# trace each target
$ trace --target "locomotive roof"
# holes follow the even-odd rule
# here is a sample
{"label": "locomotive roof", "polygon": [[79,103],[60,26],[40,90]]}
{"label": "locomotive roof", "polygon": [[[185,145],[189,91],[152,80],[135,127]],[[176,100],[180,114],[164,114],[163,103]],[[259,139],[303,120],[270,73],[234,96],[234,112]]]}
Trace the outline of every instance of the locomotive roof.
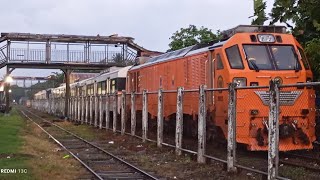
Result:
{"label": "locomotive roof", "polygon": [[200,44],[191,46],[185,48],[170,52],[168,52],[164,54],[150,58],[146,63],[139,65],[135,66],[131,68],[132,70],[158,63],[172,60],[183,57],[191,55],[208,51],[216,48],[223,45],[226,41],[221,41],[213,44],[207,45]]}

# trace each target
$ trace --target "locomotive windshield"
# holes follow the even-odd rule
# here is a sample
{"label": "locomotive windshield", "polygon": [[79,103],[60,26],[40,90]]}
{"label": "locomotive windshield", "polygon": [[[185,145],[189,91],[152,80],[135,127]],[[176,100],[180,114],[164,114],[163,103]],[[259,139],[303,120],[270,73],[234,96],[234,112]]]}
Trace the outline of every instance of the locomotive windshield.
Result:
{"label": "locomotive windshield", "polygon": [[300,70],[301,68],[300,64],[299,64],[297,56],[293,47],[293,46],[263,45],[243,45],[244,49],[245,55],[249,65],[250,69],[259,70]]}

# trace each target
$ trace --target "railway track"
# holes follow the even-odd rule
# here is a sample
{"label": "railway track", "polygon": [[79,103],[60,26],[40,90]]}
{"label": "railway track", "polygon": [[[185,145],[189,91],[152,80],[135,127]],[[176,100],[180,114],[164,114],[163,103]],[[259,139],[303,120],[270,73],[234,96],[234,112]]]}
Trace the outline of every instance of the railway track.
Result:
{"label": "railway track", "polygon": [[281,159],[279,159],[279,163],[292,166],[298,167],[302,167],[308,170],[316,172],[320,172],[320,158],[315,156],[315,154],[318,152],[301,152],[297,153],[291,152],[284,152],[280,154]]}
{"label": "railway track", "polygon": [[[319,173],[320,171],[320,162],[313,158],[309,157],[305,158],[305,156],[298,156],[292,157],[294,156],[290,154],[290,156],[289,157],[289,153],[281,153],[279,159],[279,163],[280,167],[284,165],[286,166],[297,167],[301,167],[309,171],[310,172]],[[262,154],[260,153],[257,155],[253,155],[252,153],[245,151],[240,150],[238,158],[239,160],[246,157],[252,157],[256,159],[260,159],[261,161],[265,161],[265,163],[260,163],[264,166],[267,162],[266,163],[267,158],[266,154]],[[66,147],[72,148],[76,150],[79,148],[81,149],[82,145],[76,141],[75,141],[71,139],[71,140],[62,141],[63,144],[68,144],[70,145]],[[46,122],[47,120],[29,111],[25,111],[29,113],[31,113],[35,115],[35,117],[42,119],[42,121]],[[266,171],[265,167],[259,167],[258,165],[254,167],[258,169],[262,168],[261,169],[261,170]],[[97,159],[95,160],[97,164],[102,163],[104,163],[104,161],[99,161],[99,158],[95,158]],[[89,164],[93,162],[89,161],[86,163]],[[189,144],[186,141],[185,144]],[[100,174],[104,174],[101,172],[100,170]]]}
{"label": "railway track", "polygon": [[[127,162],[113,154],[90,142],[67,130],[39,116],[32,112],[25,109],[19,108],[21,114],[34,123],[52,139],[64,149],[68,152],[86,168],[93,175],[93,179],[154,179],[158,178],[133,165]],[[53,135],[49,132],[54,132],[55,135]],[[54,129],[50,128],[54,126]]]}

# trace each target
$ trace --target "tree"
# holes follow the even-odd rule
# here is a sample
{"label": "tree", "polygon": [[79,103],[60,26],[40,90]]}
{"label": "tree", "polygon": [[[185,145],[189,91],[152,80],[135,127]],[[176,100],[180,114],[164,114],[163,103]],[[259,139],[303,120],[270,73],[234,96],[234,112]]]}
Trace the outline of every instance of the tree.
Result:
{"label": "tree", "polygon": [[112,61],[119,65],[133,65],[134,63],[134,59],[132,62],[132,60],[130,61],[129,59],[125,59],[121,53],[117,53],[113,56],[112,60],[114,60]]}
{"label": "tree", "polygon": [[167,51],[172,51],[180,49],[186,47],[201,43],[208,43],[219,39],[218,35],[214,34],[211,30],[202,26],[198,28],[194,25],[189,25],[189,27],[185,28],[181,28],[172,35],[170,39],[171,41],[169,45],[170,49]]}
{"label": "tree", "polygon": [[286,24],[292,29],[292,33],[296,36],[299,42],[304,43],[308,42],[314,38],[319,38],[320,22],[320,13],[317,12],[320,8],[320,1],[316,0],[275,0],[274,6],[270,14],[272,19],[271,24],[273,24],[277,22],[281,22]]}
{"label": "tree", "polygon": [[254,25],[263,25],[264,23],[267,19],[265,11],[266,7],[266,2],[265,2],[262,0],[254,0],[254,16],[252,16],[257,18],[253,19],[251,24]]}
{"label": "tree", "polygon": [[308,58],[310,62],[313,72],[315,81],[320,77],[320,64],[320,56],[319,52],[320,44],[320,14],[318,11],[320,8],[320,0],[275,0],[274,6],[271,11],[270,15],[272,19],[271,24],[275,23],[280,22],[287,24],[287,26],[291,28],[293,34],[297,39],[304,47]]}
{"label": "tree", "polygon": [[314,75],[314,80],[319,81],[320,79],[320,73],[319,75],[320,69],[320,50],[319,52],[320,46],[320,39],[316,38],[315,38],[312,40],[307,42],[306,45],[305,50],[306,54],[309,59],[310,64],[312,71]]}
{"label": "tree", "polygon": [[12,89],[11,97],[12,95],[12,99],[13,99],[17,102],[19,102],[20,98],[24,97],[25,95],[25,89],[16,85],[12,85],[13,86],[10,86],[11,91]]}

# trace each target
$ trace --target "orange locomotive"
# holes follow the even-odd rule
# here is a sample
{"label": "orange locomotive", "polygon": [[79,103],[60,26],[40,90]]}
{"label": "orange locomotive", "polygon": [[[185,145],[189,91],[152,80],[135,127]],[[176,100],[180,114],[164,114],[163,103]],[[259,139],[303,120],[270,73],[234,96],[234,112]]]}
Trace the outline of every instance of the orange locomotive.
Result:
{"label": "orange locomotive", "polygon": [[[197,89],[200,85],[204,85],[208,88],[227,88],[229,83],[236,82],[238,87],[245,86],[268,86],[270,80],[276,78],[283,84],[293,84],[312,81],[312,73],[301,46],[291,34],[286,34],[286,27],[274,26],[240,26],[224,32],[225,37],[223,41],[207,46],[196,45],[175,51],[166,53],[150,59],[145,63],[133,67],[129,70],[127,80],[127,92],[156,91],[160,88],[164,90],[176,90],[178,86],[186,89]],[[315,91],[311,88],[292,88],[282,90],[280,94],[280,104],[279,131],[280,137],[279,150],[283,151],[303,149],[312,149],[312,143],[315,139]],[[237,89],[237,142],[246,145],[249,150],[267,150],[268,112],[268,89],[243,90]],[[208,123],[207,134],[212,137],[226,139],[227,131],[228,91],[223,91],[207,93],[207,119]],[[183,109],[184,113],[184,123],[185,133],[196,135],[197,129],[198,93],[185,93]],[[170,93],[164,95],[164,107],[165,129],[174,128],[174,122],[176,110],[176,94]],[[157,114],[157,95],[149,95],[148,102],[148,109],[153,120]],[[142,110],[141,97],[137,99],[137,110]]]}

